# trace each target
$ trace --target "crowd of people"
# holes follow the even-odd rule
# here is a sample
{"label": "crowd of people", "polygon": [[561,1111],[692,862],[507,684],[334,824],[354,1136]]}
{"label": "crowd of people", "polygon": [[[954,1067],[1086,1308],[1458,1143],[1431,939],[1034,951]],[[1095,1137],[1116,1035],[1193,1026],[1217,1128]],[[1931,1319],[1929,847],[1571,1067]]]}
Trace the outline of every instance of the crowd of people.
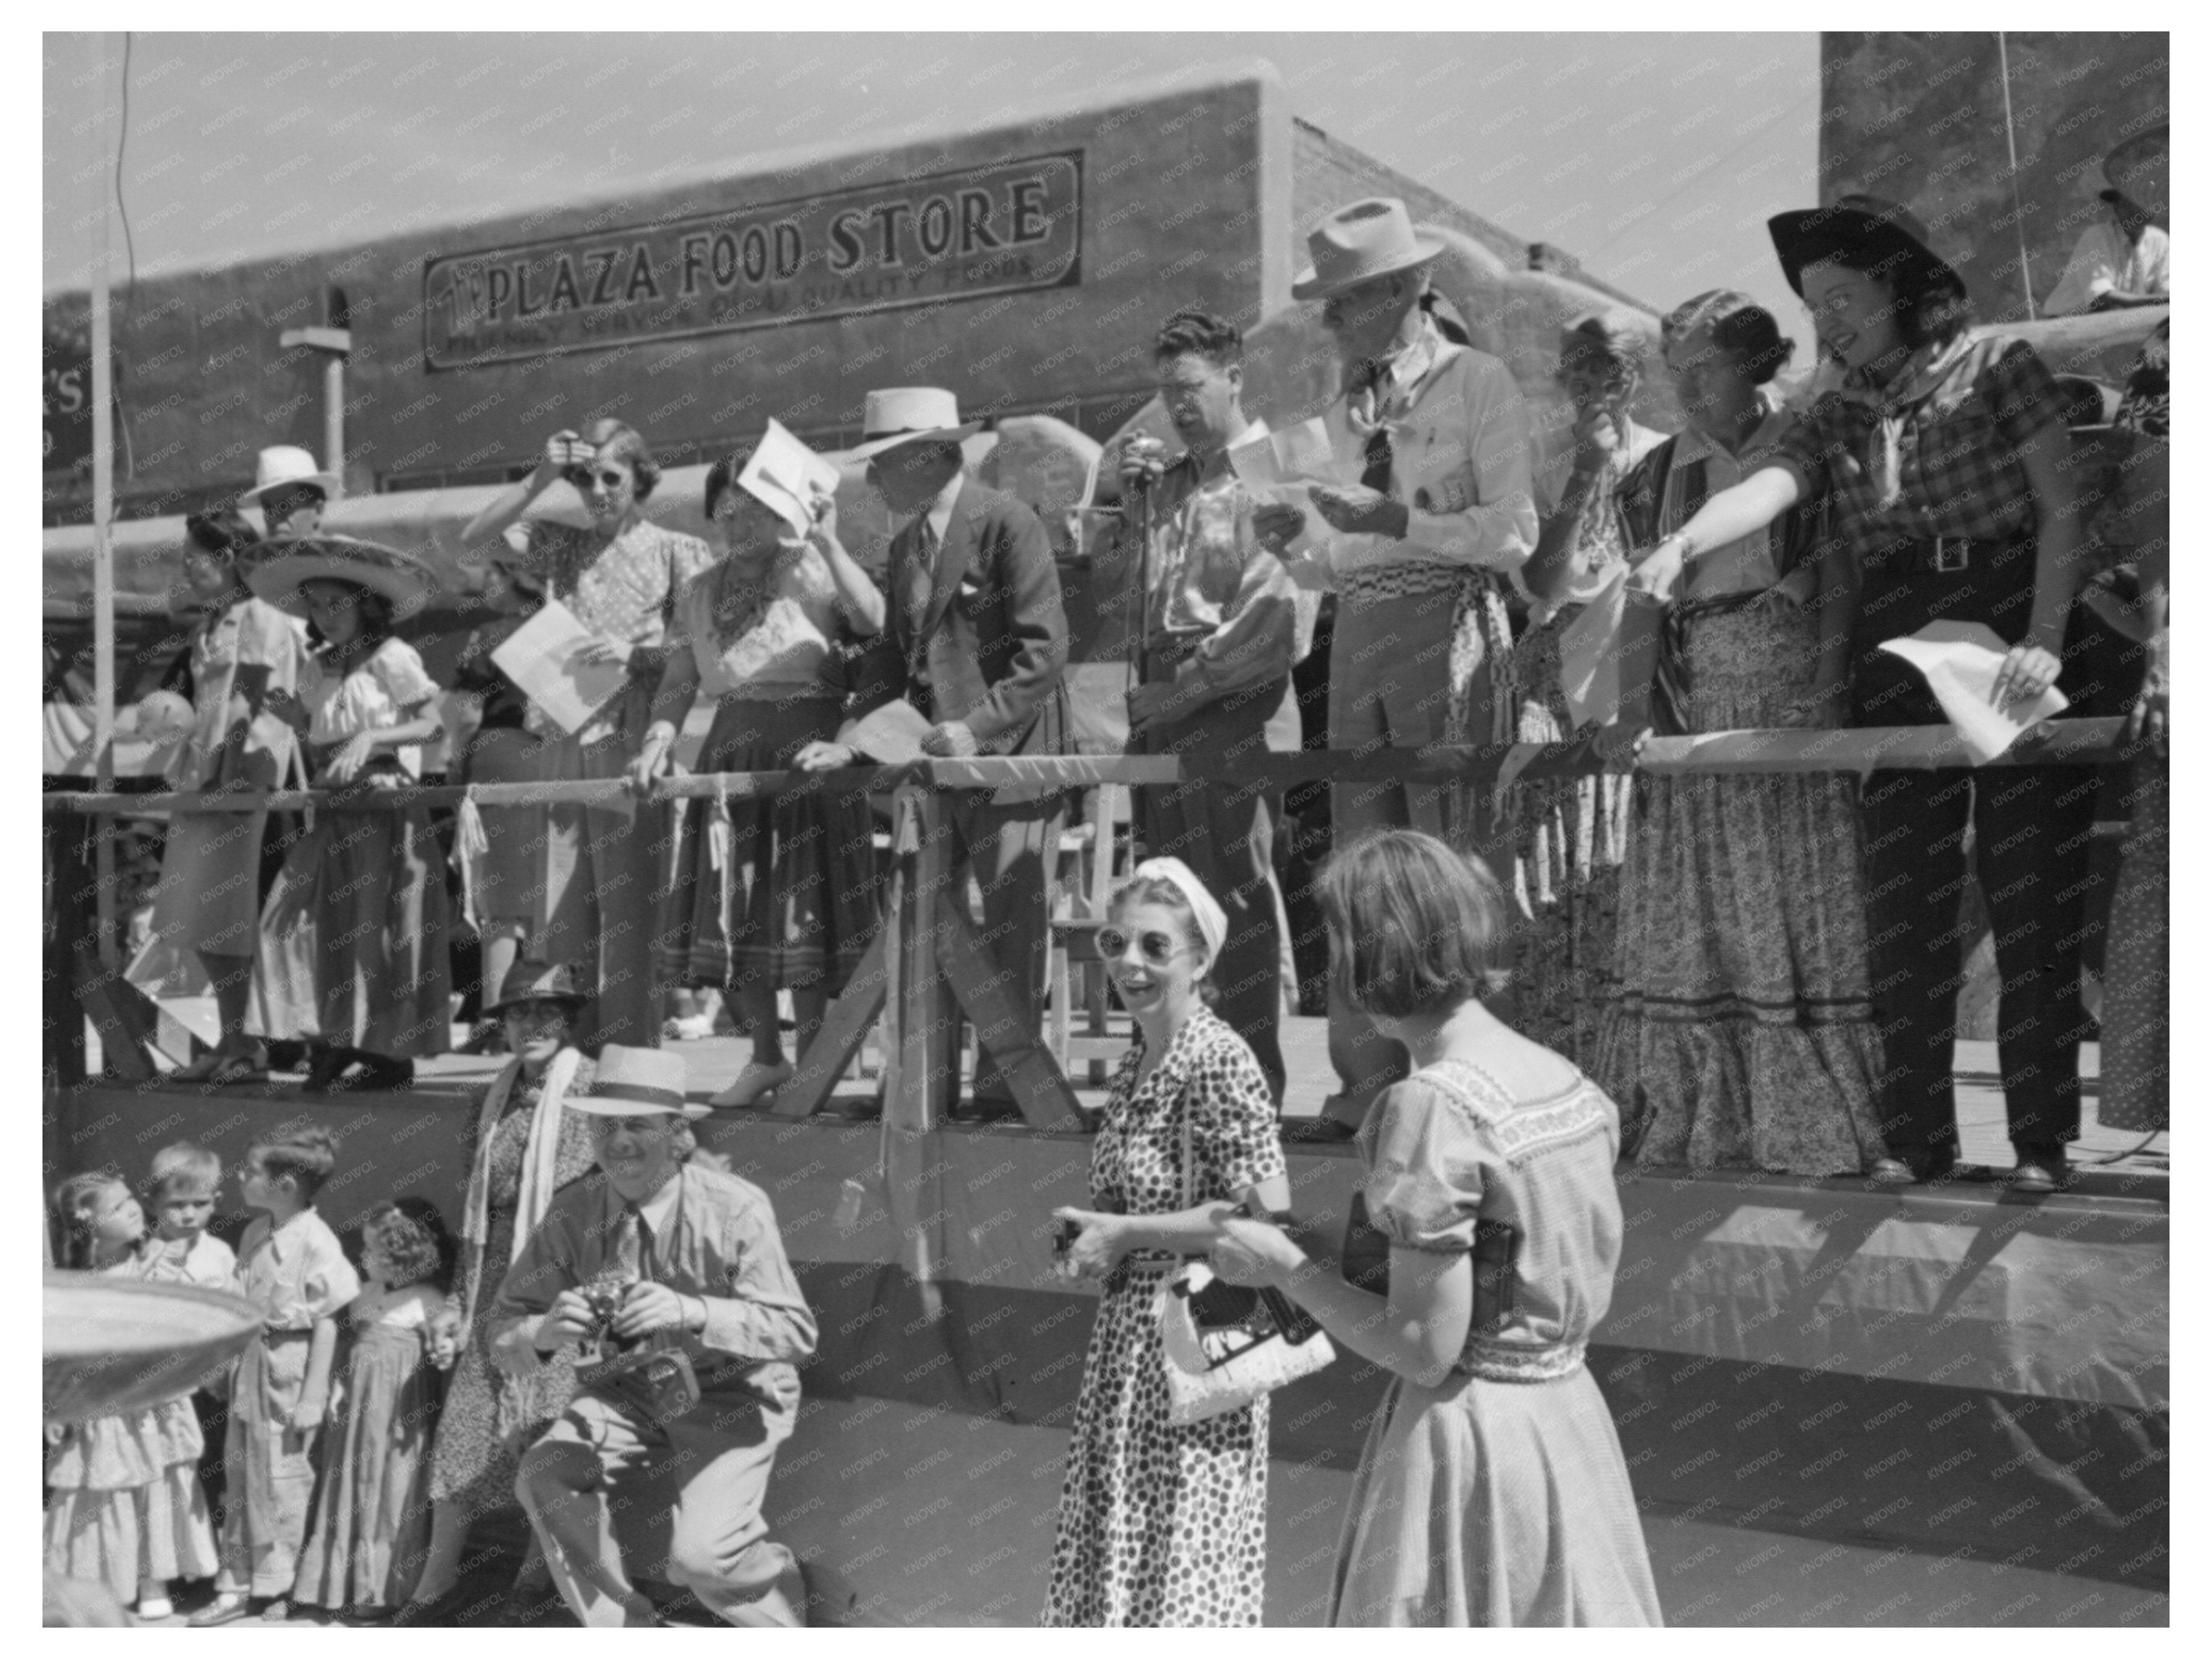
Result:
{"label": "crowd of people", "polygon": [[[1657,1623],[1659,1607],[1618,1440],[1583,1351],[1606,1313],[1622,1230],[1615,1163],[1936,1179],[1959,1155],[1951,1097],[1962,847],[1970,824],[2002,979],[1998,1041],[2016,1159],[2027,1192],[2064,1180],[2081,1115],[2078,922],[2094,781],[2047,770],[1509,779],[1494,800],[1449,783],[1336,784],[1334,854],[1316,882],[1329,945],[1329,1043],[1340,1074],[1321,1119],[1285,1125],[1273,841],[1281,803],[1264,790],[1201,782],[1142,793],[1131,869],[1098,936],[1109,979],[1134,1023],[1091,1150],[1091,1198],[1060,1212],[1065,1272],[1101,1281],[1050,1567],[1049,1625],[1258,1623],[1265,1561],[1267,1400],[1182,1422],[1170,1408],[1158,1308],[1189,1258],[1286,1298],[1395,1381],[1361,1457],[1330,1597],[1338,1624]],[[653,791],[702,693],[716,703],[702,766],[826,772],[865,759],[860,723],[903,700],[930,755],[1054,754],[1066,747],[1067,653],[1058,574],[1036,514],[963,465],[971,434],[947,390],[871,392],[857,455],[897,526],[880,584],[844,547],[827,493],[785,502],[752,484],[740,449],[713,471],[706,509],[720,550],[653,525],[642,510],[659,478],[645,439],[606,420],[549,439],[543,461],[471,526],[517,617],[471,638],[457,684],[482,706],[456,745],[473,778],[628,780],[621,801],[464,814],[465,910],[489,944],[508,1055],[473,1122],[459,1248],[407,1198],[378,1209],[358,1274],[315,1214],[328,1138],[308,1133],[254,1149],[242,1197],[258,1213],[234,1265],[204,1240],[213,1160],[182,1148],[156,1163],[148,1234],[131,1188],[95,1174],[62,1191],[72,1259],[239,1287],[269,1328],[230,1381],[219,1547],[188,1470],[200,1452],[186,1404],[69,1430],[50,1464],[49,1549],[155,1610],[165,1580],[217,1574],[211,1624],[263,1612],[274,1598],[445,1623],[472,1520],[514,1493],[539,1542],[516,1595],[546,1577],[586,1624],[659,1617],[636,1584],[640,1546],[719,1617],[738,1625],[804,1619],[805,1586],[760,1513],[815,1334],[765,1197],[714,1166],[690,1131],[683,1067],[657,1040],[662,987],[728,992],[753,1038],[718,1105],[746,1107],[790,1077],[777,992],[816,1029],[878,924],[869,808],[838,787],[672,809]],[[1617,763],[1651,733],[1940,723],[1926,684],[1878,647],[1932,622],[1984,623],[2007,643],[1996,696],[2075,686],[2091,615],[2141,643],[2124,688],[2107,687],[2145,741],[2106,958],[2106,1121],[2164,1124],[2166,344],[2147,346],[2119,424],[2142,439],[2100,532],[2066,464],[2066,404],[2025,345],[1973,337],[1966,285],[1909,212],[1858,196],[1770,222],[1783,271],[1811,308],[1826,384],[1808,407],[1772,391],[1791,351],[1777,319],[1742,294],[1712,292],[1672,308],[1647,362],[1634,330],[1599,316],[1565,332],[1558,366],[1576,414],[1563,463],[1540,479],[1513,377],[1435,302],[1433,261],[1401,202],[1368,200],[1328,215],[1295,286],[1338,344],[1343,385],[1322,421],[1339,479],[1288,499],[1248,485],[1230,452],[1261,434],[1243,410],[1242,339],[1233,322],[1185,310],[1156,339],[1159,392],[1182,453],[1124,444],[1114,457],[1134,555],[1129,746],[1207,765],[1301,741],[1292,672],[1328,618],[1329,747],[1349,751],[1586,737]],[[180,817],[165,856],[158,936],[198,953],[222,1001],[204,1083],[253,1072],[275,1040],[309,1045],[311,1090],[399,1083],[450,1040],[447,900],[436,840],[420,812],[329,813],[276,851],[260,817]],[[324,486],[281,454],[261,496],[272,549],[236,514],[196,520],[187,578],[207,602],[191,659],[196,719],[179,782],[379,786],[409,777],[439,692],[394,629],[432,579],[415,560],[331,537],[304,539],[278,509]],[[1018,1009],[1034,1024],[1060,796],[957,793],[947,816]],[[576,615],[623,688],[573,734],[551,727],[491,654],[538,594]],[[1341,1242],[1316,1238],[1292,1214],[1285,1141],[1351,1140],[1363,1162]],[[1618,709],[1596,727],[1569,680],[1570,640],[1612,606]],[[1687,426],[1671,435],[1630,416],[1642,375],[1671,375]],[[960,1116],[1018,1115],[988,1046]],[[2164,217],[2164,168],[2130,173],[2131,199]]]}

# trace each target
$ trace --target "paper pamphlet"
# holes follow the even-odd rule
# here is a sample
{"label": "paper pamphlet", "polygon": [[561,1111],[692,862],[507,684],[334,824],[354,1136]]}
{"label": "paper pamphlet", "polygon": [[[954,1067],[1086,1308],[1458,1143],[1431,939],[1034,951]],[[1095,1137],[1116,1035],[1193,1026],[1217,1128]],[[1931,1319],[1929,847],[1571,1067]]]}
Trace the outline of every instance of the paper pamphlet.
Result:
{"label": "paper pamphlet", "polygon": [[583,650],[599,637],[558,600],[549,596],[540,609],[492,653],[494,662],[527,696],[532,703],[570,735],[576,734],[622,688],[629,675],[623,664],[586,663],[579,659]]}
{"label": "paper pamphlet", "polygon": [[1305,515],[1305,526],[1288,546],[1292,556],[1312,557],[1331,534],[1311,501],[1312,485],[1334,485],[1341,482],[1327,430],[1322,420],[1314,418],[1280,432],[1267,432],[1228,452],[1231,469],[1255,500],[1295,506]]}
{"label": "paper pamphlet", "polygon": [[2054,687],[2033,699],[2014,699],[2000,710],[1990,701],[1998,670],[2010,648],[1984,624],[1936,621],[1909,637],[1883,642],[1880,649],[1905,660],[1920,672],[1977,764],[1987,763],[2005,753],[2026,729],[2064,711],[2069,700]]}
{"label": "paper pamphlet", "polygon": [[834,495],[841,478],[835,466],[811,450],[774,418],[770,418],[750,460],[736,481],[739,486],[776,512],[796,534],[804,534],[812,521],[809,504],[817,492]]}
{"label": "paper pamphlet", "polygon": [[1621,696],[1620,642],[1626,610],[1626,582],[1629,568],[1625,563],[1610,572],[1602,589],[1560,632],[1559,657],[1562,687],[1573,727],[1608,723],[1617,714]]}
{"label": "paper pamphlet", "polygon": [[871,760],[882,765],[905,765],[925,758],[920,741],[933,729],[933,723],[908,701],[896,700],[880,706],[859,720],[847,736],[848,743]]}

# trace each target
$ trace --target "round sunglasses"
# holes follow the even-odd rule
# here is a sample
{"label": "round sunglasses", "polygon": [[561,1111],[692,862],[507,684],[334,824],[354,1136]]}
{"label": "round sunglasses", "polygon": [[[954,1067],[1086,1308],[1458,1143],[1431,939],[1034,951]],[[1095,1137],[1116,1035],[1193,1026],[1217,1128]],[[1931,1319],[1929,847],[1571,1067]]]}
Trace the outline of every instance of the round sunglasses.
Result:
{"label": "round sunglasses", "polygon": [[[1164,966],[1176,955],[1188,951],[1190,945],[1159,930],[1148,930],[1135,938],[1143,959],[1149,965],[1156,967]],[[1119,959],[1124,955],[1133,936],[1122,929],[1109,926],[1100,929],[1096,936],[1101,953],[1109,961]]]}

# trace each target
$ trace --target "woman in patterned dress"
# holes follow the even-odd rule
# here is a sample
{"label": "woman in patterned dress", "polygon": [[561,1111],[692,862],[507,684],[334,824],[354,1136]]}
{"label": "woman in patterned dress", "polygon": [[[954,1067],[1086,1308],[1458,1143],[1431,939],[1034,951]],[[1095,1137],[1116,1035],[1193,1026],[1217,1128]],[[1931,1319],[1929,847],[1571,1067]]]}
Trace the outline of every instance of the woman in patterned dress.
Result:
{"label": "woman in patterned dress", "polygon": [[[527,960],[515,963],[488,1013],[503,1016],[510,1059],[479,1101],[461,1229],[462,1249],[441,1339],[455,1357],[430,1459],[431,1536],[421,1576],[392,1623],[404,1625],[447,1623],[471,1523],[479,1515],[513,1506],[520,1449],[565,1408],[573,1388],[573,1370],[564,1363],[543,1365],[526,1385],[509,1377],[493,1362],[489,1337],[491,1308],[501,1278],[557,1190],[596,1167],[588,1117],[564,1108],[567,1097],[589,1090],[594,1067],[573,1044],[575,1019],[585,1001],[564,968]],[[508,1603],[519,1617],[552,1590],[534,1540]]]}
{"label": "woman in patterned dress", "polygon": [[[580,493],[594,525],[573,547],[559,549],[545,571],[547,591],[598,636],[585,660],[626,668],[624,686],[574,734],[547,731],[541,781],[617,780],[624,776],[648,723],[652,694],[670,656],[665,636],[684,584],[714,562],[705,542],[647,521],[641,510],[661,474],[640,433],[617,419],[602,418],[579,433],[556,432],[534,473],[498,496],[464,532],[471,545],[506,530],[538,494],[564,478]],[[605,1042],[657,1047],[663,1027],[653,975],[654,900],[667,848],[666,807],[627,798],[606,804],[556,803],[549,808],[544,875],[544,929],[532,953],[548,961],[577,965],[593,997],[591,1025],[577,1033],[580,1045],[594,1053]]]}
{"label": "woman in patterned dress", "polygon": [[[1049,1626],[1252,1626],[1260,1624],[1264,1585],[1267,1400],[1182,1427],[1171,1425],[1156,1298],[1182,1254],[1203,1253],[1231,1209],[1254,1195],[1273,1212],[1288,1209],[1290,1192],[1267,1083],[1249,1046],[1203,1003],[1204,981],[1226,935],[1226,915],[1182,861],[1162,857],[1144,862],[1115,896],[1099,941],[1115,987],[1137,1026],[1137,1039],[1115,1074],[1092,1156],[1091,1209],[1060,1208],[1054,1217],[1077,1229],[1062,1272],[1105,1281],[1078,1400],[1042,1623]],[[1193,1168],[1182,1167],[1187,1134]]]}
{"label": "woman in patterned dress", "polygon": [[[1760,467],[1633,558],[1631,598],[1665,604],[1679,595],[1688,568],[1754,534],[1802,503],[1827,497],[1830,526],[1846,545],[1856,589],[1848,643],[1850,724],[1864,727],[1949,723],[1920,672],[1881,645],[1937,624],[1985,628],[2007,647],[1991,685],[1993,703],[2031,702],[2059,681],[2069,618],[2084,573],[2083,536],[2063,393],[2032,346],[1999,335],[1976,336],[1965,279],[1932,250],[1926,229],[1897,204],[1856,195],[1769,220],[1785,276],[1810,307],[1823,348],[1844,365],[1839,387],[1820,397]],[[1998,1024],[2014,1191],[2048,1193],[2063,1182],[2081,1119],[2080,900],[2086,881],[2096,794],[2059,769],[2025,767],[2003,773],[1884,770],[1862,787],[1870,971],[1885,1065],[1881,1113],[1889,1152],[1923,1180],[1947,1175],[1959,1156],[1953,1071],[1960,959],[1955,930],[1966,826],[1973,826],[1973,871],[1988,906],[2000,979]],[[2070,904],[2078,917],[2055,925],[2054,907]]]}
{"label": "woman in patterned dress", "polygon": [[1633,1494],[1611,1414],[1584,1363],[1585,1345],[1607,1310],[1624,1230],[1613,1167],[1619,1137],[1613,1103],[1565,1058],[1506,1028],[1480,1002],[1491,955],[1503,942],[1506,906],[1497,883],[1474,861],[1419,832],[1386,831],[1335,854],[1320,877],[1334,974],[1352,1001],[1407,1049],[1415,1070],[1379,1099],[1357,1138],[1366,1173],[1352,1206],[1340,1267],[1320,1266],[1281,1228],[1232,1216],[1212,1253],[1216,1272],[1235,1283],[1276,1285],[1310,1311],[1337,1342],[1395,1373],[1361,1456],[1334,1572],[1329,1621],[1334,1625],[1657,1625],[1662,1620]]}
{"label": "woman in patterned dress", "polygon": [[2115,424],[2136,435],[2137,446],[2126,467],[2119,505],[2136,545],[2139,595],[2126,614],[2130,631],[2148,650],[2144,680],[2130,718],[2129,736],[2144,741],[2133,762],[2130,790],[2131,812],[2111,912],[2101,1032],[2101,1089],[2098,1119],[2104,1127],[2147,1133],[2167,1129],[2170,1120],[2169,766],[2166,744],[2169,688],[2168,596],[2169,541],[2168,473],[2169,323],[2161,323],[2143,347]]}
{"label": "woman in patterned dress", "polygon": [[[1558,377],[1576,412],[1571,465],[1548,493],[1554,502],[1522,577],[1535,601],[1528,628],[1514,649],[1511,665],[1517,710],[1512,741],[1558,744],[1571,739],[1575,726],[1561,682],[1560,635],[1619,576],[1630,545],[1617,500],[1618,485],[1665,436],[1629,416],[1643,374],[1642,342],[1626,320],[1594,313],[1570,323],[1562,334]],[[1519,908],[1510,951],[1514,1024],[1534,1040],[1566,1053],[1585,1070],[1595,1064],[1599,1019],[1612,982],[1615,911],[1628,820],[1628,778],[1610,773],[1520,783],[1508,791],[1515,836],[1515,899]]]}
{"label": "woman in patterned dress", "polygon": [[[1861,841],[1854,780],[1844,773],[1638,777],[1619,912],[1619,991],[1603,1013],[1594,1075],[1624,1108],[1624,1142],[1643,1165],[1754,1168],[1816,1176],[1861,1174],[1909,1183],[1911,1172],[1886,1155],[1876,1103],[1881,1060],[1868,981]],[[1625,686],[1618,733],[1834,727],[1841,723],[1851,575],[1841,542],[1823,539],[1817,501],[1701,559],[1663,622],[1658,681]],[[1765,390],[1791,351],[1773,316],[1743,295],[1717,290],[1679,307],[1662,326],[1666,360],[1691,425],[1633,467],[1618,491],[1619,509],[1636,545],[1656,543],[1713,495],[1759,467],[1795,420]]]}
{"label": "woman in patterned dress", "polygon": [[[769,503],[740,483],[751,455],[744,451],[717,461],[705,481],[707,516],[726,537],[726,557],[684,588],[669,637],[671,652],[630,777],[641,795],[666,765],[677,736],[702,691],[718,705],[697,768],[704,774],[788,769],[808,744],[834,741],[845,705],[844,647],[881,629],[884,601],[837,537],[833,501]],[[877,923],[871,815],[864,793],[824,791],[818,782],[808,791],[722,806],[704,799],[682,804],[676,875],[665,897],[657,962],[664,983],[729,988],[752,1041],[752,1056],[713,1105],[754,1107],[794,1075],[782,1052],[776,992],[790,989],[797,1017],[794,1052],[802,1054],[861,957]]]}

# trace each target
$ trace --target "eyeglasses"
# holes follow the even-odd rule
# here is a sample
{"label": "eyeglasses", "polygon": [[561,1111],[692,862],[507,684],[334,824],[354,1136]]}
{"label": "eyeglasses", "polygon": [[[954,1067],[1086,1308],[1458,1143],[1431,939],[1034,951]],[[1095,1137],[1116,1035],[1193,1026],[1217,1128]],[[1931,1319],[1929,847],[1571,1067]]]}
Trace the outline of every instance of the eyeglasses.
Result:
{"label": "eyeglasses", "polygon": [[[1143,933],[1136,941],[1145,962],[1154,967],[1164,966],[1176,955],[1190,949],[1187,942],[1176,941],[1168,934],[1154,930]],[[1096,936],[1102,954],[1109,961],[1121,958],[1131,942],[1131,936],[1119,928],[1106,927],[1099,930]]]}

